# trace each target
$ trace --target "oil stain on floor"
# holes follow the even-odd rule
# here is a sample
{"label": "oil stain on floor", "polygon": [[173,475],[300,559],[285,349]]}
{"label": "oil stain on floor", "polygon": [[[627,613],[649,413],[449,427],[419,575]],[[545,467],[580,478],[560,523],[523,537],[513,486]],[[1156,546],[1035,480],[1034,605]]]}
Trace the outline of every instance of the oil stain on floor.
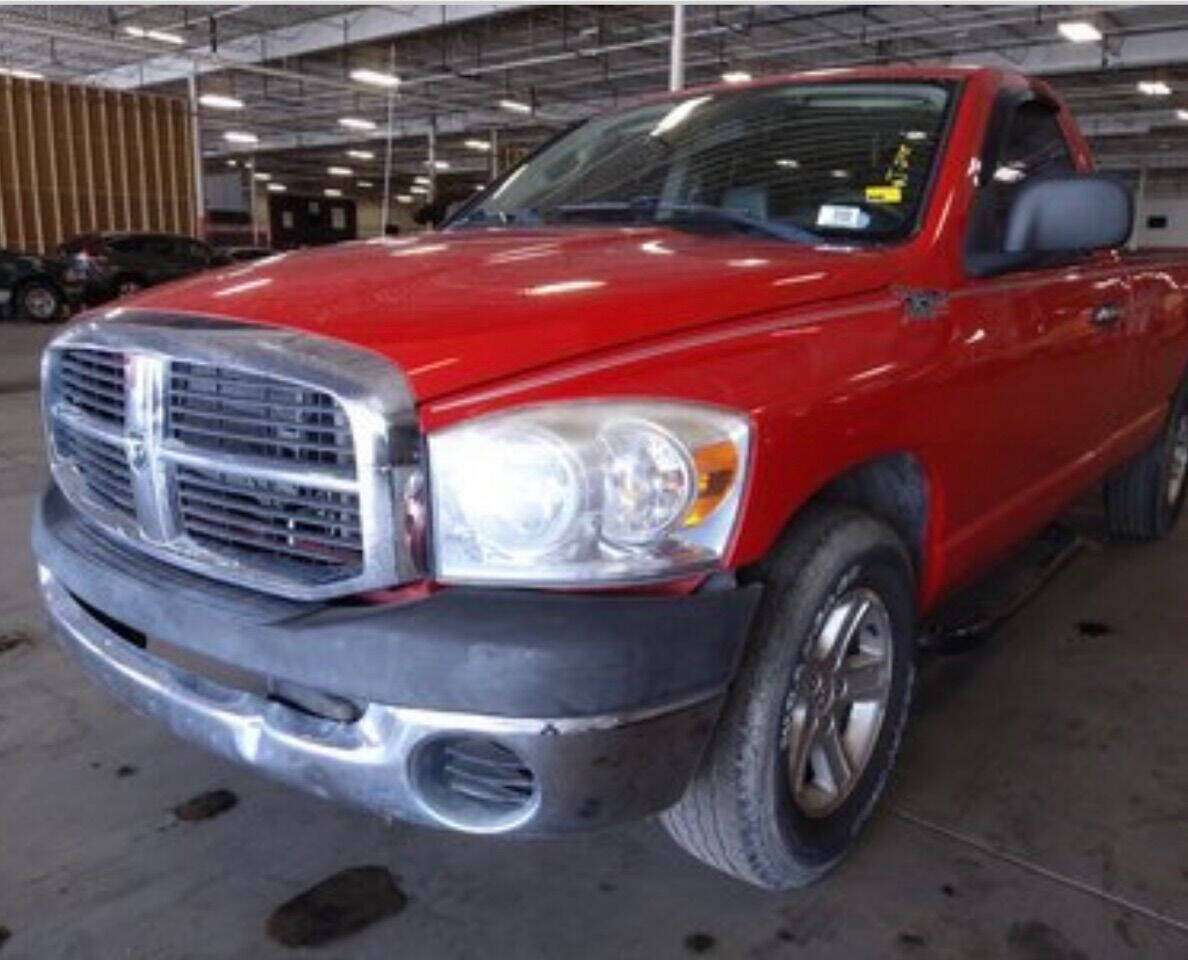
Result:
{"label": "oil stain on floor", "polygon": [[176,806],[173,811],[178,820],[189,822],[207,820],[226,812],[236,806],[239,797],[231,791],[224,789],[216,789],[199,794]]}
{"label": "oil stain on floor", "polygon": [[321,945],[354,933],[383,919],[397,914],[403,910],[408,901],[390,871],[381,866],[362,866],[342,870],[315,885],[277,908],[268,920],[267,932],[275,940],[288,947],[301,947]]}

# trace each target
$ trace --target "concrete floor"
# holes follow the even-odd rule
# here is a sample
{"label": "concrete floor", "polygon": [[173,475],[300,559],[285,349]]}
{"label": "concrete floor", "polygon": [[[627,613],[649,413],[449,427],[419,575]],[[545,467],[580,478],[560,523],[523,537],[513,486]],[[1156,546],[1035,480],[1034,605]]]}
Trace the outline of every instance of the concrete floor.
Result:
{"label": "concrete floor", "polygon": [[[657,825],[644,823],[573,841],[521,843],[472,839],[382,822],[282,789],[176,741],[103,697],[45,636],[27,545],[29,502],[44,481],[34,382],[36,353],[45,328],[0,326],[0,543],[0,759],[0,926],[10,929],[0,960],[66,958],[262,958],[293,954],[269,939],[264,926],[273,908],[341,868],[375,863],[389,867],[409,899],[404,911],[326,948],[297,950],[302,956],[336,958],[675,958],[679,957],[996,958],[1027,960],[1188,957],[1188,602],[1182,573],[1188,556],[1188,522],[1170,542],[1152,546],[1085,550],[1020,614],[973,652],[926,661],[898,772],[858,851],[822,884],[805,891],[775,895],[754,890],[701,868],[670,845]],[[215,819],[183,824],[169,812],[181,801],[215,787],[236,792],[239,805]],[[1078,628],[1088,620],[1108,630]]]}

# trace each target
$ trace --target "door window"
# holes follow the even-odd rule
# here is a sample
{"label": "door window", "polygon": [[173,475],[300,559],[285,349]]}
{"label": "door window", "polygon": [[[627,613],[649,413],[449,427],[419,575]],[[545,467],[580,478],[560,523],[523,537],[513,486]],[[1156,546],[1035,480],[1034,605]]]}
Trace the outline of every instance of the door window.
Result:
{"label": "door window", "polygon": [[974,198],[967,241],[967,262],[975,273],[990,272],[1010,255],[1003,254],[1007,221],[1012,203],[1025,183],[1037,178],[1070,173],[1076,169],[1056,109],[1038,100],[1027,100],[1014,107],[999,138],[987,144],[982,159],[982,181]]}

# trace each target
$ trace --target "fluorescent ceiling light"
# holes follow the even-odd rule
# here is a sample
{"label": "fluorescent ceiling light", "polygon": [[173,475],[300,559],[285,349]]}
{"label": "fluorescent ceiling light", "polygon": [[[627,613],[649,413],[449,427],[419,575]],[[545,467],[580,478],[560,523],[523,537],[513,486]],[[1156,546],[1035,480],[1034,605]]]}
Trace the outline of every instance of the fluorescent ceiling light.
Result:
{"label": "fluorescent ceiling light", "polygon": [[470,149],[482,152],[486,152],[491,150],[492,146],[489,141],[476,139],[468,139],[464,141],[464,146]]}
{"label": "fluorescent ceiling light", "polygon": [[366,119],[351,117],[339,118],[338,123],[342,126],[355,130],[368,131],[374,131],[377,127],[377,123]]}
{"label": "fluorescent ceiling light", "polygon": [[326,197],[335,198],[342,196],[342,190],[335,188],[325,188],[323,192]]}
{"label": "fluorescent ceiling light", "polygon": [[432,166],[438,170],[446,170],[450,168],[450,162],[443,160],[436,160],[430,161],[426,160],[426,166]]}
{"label": "fluorescent ceiling light", "polygon": [[1171,89],[1169,85],[1162,81],[1139,81],[1136,86],[1139,92],[1149,96],[1166,96],[1171,94]]}
{"label": "fluorescent ceiling light", "polygon": [[355,182],[357,187],[366,189],[371,188],[375,185],[371,181],[363,180],[359,180]]}
{"label": "fluorescent ceiling light", "polygon": [[903,135],[907,140],[916,142],[925,140],[928,138],[928,134],[924,131],[920,130],[908,130]]}
{"label": "fluorescent ceiling light", "polygon": [[373,151],[354,149],[346,150],[347,155],[353,158],[363,160],[370,160],[374,159],[374,155]]}
{"label": "fluorescent ceiling light", "polygon": [[400,78],[394,74],[363,68],[351,70],[350,77],[355,81],[385,88],[395,88],[401,83]]}
{"label": "fluorescent ceiling light", "polygon": [[396,194],[395,199],[399,202],[405,204],[410,204],[414,202],[414,197],[410,194]]}
{"label": "fluorescent ceiling light", "polygon": [[721,74],[721,80],[726,83],[731,84],[749,83],[753,78],[749,72],[741,70],[734,70],[725,72]]}
{"label": "fluorescent ceiling light", "polygon": [[238,162],[234,159],[228,159],[226,162],[228,167],[232,167],[233,168],[238,166]]}
{"label": "fluorescent ceiling light", "polygon": [[533,109],[531,105],[519,101],[508,99],[502,99],[498,101],[498,106],[502,109],[506,111],[523,114],[531,114]]}
{"label": "fluorescent ceiling light", "polygon": [[266,182],[271,180],[271,174],[264,172],[257,172],[253,175],[255,180],[259,181]]}
{"label": "fluorescent ceiling light", "polygon": [[775,160],[775,165],[784,169],[798,169],[800,165],[797,160],[788,158],[780,158]]}
{"label": "fluorescent ceiling light", "polygon": [[343,166],[330,166],[326,169],[328,174],[334,176],[341,176],[345,177],[353,175],[353,171],[351,168]]}
{"label": "fluorescent ceiling light", "polygon": [[183,45],[185,42],[184,38],[179,35],[169,32],[152,29],[146,29],[136,26],[125,26],[125,32],[129,35],[139,38],[146,38],[175,45]]}
{"label": "fluorescent ceiling light", "polygon": [[831,178],[840,179],[848,179],[850,175],[849,171],[842,169],[834,169],[830,171]]}
{"label": "fluorescent ceiling light", "polygon": [[201,94],[199,98],[200,104],[208,107],[220,109],[242,109],[245,103],[240,99],[232,96],[212,93]]}
{"label": "fluorescent ceiling light", "polygon": [[36,80],[40,80],[44,79],[44,75],[36,71],[19,68],[0,67],[0,75],[10,76],[17,79]]}
{"label": "fluorescent ceiling light", "polygon": [[1176,112],[1177,118],[1182,121],[1188,121],[1188,110],[1184,109],[1178,109]]}
{"label": "fluorescent ceiling light", "polygon": [[413,194],[418,194],[427,195],[429,191],[428,187],[420,184],[415,184],[410,188],[409,192]]}
{"label": "fluorescent ceiling light", "polygon": [[1075,43],[1095,42],[1102,39],[1102,34],[1093,24],[1086,21],[1073,21],[1058,23],[1058,31],[1066,39]]}
{"label": "fluorescent ceiling light", "polygon": [[275,182],[269,182],[266,187],[267,190],[271,192],[283,192],[287,190],[287,186],[283,184]]}
{"label": "fluorescent ceiling light", "polygon": [[231,143],[244,144],[256,144],[259,140],[258,136],[252,133],[237,131],[226,131],[223,135],[224,139]]}
{"label": "fluorescent ceiling light", "polygon": [[423,175],[419,175],[413,178],[415,184],[427,185],[431,182],[429,177]]}

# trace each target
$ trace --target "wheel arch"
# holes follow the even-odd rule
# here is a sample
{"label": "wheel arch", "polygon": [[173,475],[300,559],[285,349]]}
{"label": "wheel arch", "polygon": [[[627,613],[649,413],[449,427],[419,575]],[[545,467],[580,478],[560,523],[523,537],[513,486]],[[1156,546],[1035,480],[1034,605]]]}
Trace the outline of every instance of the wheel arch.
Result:
{"label": "wheel arch", "polygon": [[933,595],[940,576],[938,537],[943,498],[938,482],[921,457],[909,450],[900,450],[872,457],[838,469],[795,507],[772,543],[778,543],[806,509],[819,506],[848,506],[862,511],[886,523],[902,540],[913,563],[922,602],[926,605]]}

